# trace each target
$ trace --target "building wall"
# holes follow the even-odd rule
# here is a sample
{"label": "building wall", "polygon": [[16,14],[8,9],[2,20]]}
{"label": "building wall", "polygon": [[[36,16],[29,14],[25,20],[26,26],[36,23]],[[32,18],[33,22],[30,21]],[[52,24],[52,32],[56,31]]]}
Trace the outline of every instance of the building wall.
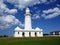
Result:
{"label": "building wall", "polygon": [[14,37],[43,37],[43,32],[15,32],[14,35]]}
{"label": "building wall", "polygon": [[29,37],[29,32],[24,32],[24,36],[26,37]]}
{"label": "building wall", "polygon": [[35,32],[31,32],[31,37],[35,37]]}
{"label": "building wall", "polygon": [[18,32],[14,32],[14,37],[19,37]]}
{"label": "building wall", "polygon": [[60,32],[56,31],[54,32],[50,32],[50,35],[60,35]]}
{"label": "building wall", "polygon": [[19,32],[19,37],[23,37],[23,32]]}
{"label": "building wall", "polygon": [[43,37],[43,32],[36,32],[37,37]]}
{"label": "building wall", "polygon": [[23,37],[22,33],[24,32],[15,32],[14,35],[14,37]]}

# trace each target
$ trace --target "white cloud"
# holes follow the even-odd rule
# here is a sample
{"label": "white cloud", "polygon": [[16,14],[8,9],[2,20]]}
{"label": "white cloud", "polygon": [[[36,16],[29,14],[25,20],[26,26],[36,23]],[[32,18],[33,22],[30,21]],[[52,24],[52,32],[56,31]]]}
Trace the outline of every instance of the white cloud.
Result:
{"label": "white cloud", "polygon": [[26,8],[28,6],[32,6],[38,4],[44,3],[53,2],[57,0],[48,0],[50,1],[46,0],[12,0],[14,1],[10,0],[1,0],[0,2],[5,1],[10,2],[8,3],[14,4],[15,7],[21,9]]}
{"label": "white cloud", "polygon": [[43,15],[42,16],[46,19],[50,19],[56,17],[60,15],[60,9],[57,7],[55,7],[55,8],[47,10],[45,10],[43,11]]}
{"label": "white cloud", "polygon": [[34,14],[32,17],[32,19],[39,19],[41,17],[37,14]]}
{"label": "white cloud", "polygon": [[60,6],[59,4],[58,4],[57,5],[59,8]]}
{"label": "white cloud", "polygon": [[47,2],[47,0],[39,0],[43,3]]}
{"label": "white cloud", "polygon": [[4,0],[0,1],[0,15],[4,14],[5,13],[13,14],[17,13],[17,9],[11,9],[7,8],[7,7],[3,2],[3,1]]}
{"label": "white cloud", "polygon": [[2,15],[6,8],[6,5],[2,2],[4,1],[0,1],[0,15]]}
{"label": "white cloud", "polygon": [[59,8],[55,7],[55,8],[47,10],[44,10],[43,13],[48,14],[48,13],[57,12],[60,10]]}
{"label": "white cloud", "polygon": [[7,9],[5,12],[10,14],[14,14],[17,13],[17,9],[9,9],[11,10]]}
{"label": "white cloud", "polygon": [[[0,3],[0,29],[5,29],[11,27],[13,25],[20,25],[18,26],[23,27],[25,25],[23,24],[16,18],[15,19],[15,15],[14,17],[13,14],[17,13],[17,9],[11,9],[7,8],[6,4],[3,3],[3,0],[1,0]],[[12,15],[10,15],[11,13]],[[7,16],[7,14],[8,14],[8,15]]]}
{"label": "white cloud", "polygon": [[14,6],[20,9],[26,8],[28,6],[32,6],[37,4],[46,3],[53,2],[57,0],[48,0],[50,1],[46,0],[12,0],[14,1],[10,0],[1,0],[0,2],[6,1],[12,4],[14,4]]}
{"label": "white cloud", "polygon": [[15,17],[15,16],[10,15],[6,15],[4,16],[0,16],[0,29],[4,29],[9,28],[13,25],[18,25],[22,27],[23,27],[23,24],[16,18]]}
{"label": "white cloud", "polygon": [[19,2],[18,7],[19,8],[21,9],[27,7],[28,6],[32,6],[40,3],[40,1],[38,0],[27,0],[29,1],[23,0],[19,0],[18,4]]}
{"label": "white cloud", "polygon": [[[42,3],[47,3],[48,1],[49,0],[12,0],[14,1],[10,0],[8,0],[6,1],[15,5],[15,7],[16,7],[20,9],[26,8],[27,6],[31,6]],[[52,0],[54,1],[50,0],[49,2],[52,2],[57,0]]]}
{"label": "white cloud", "polygon": [[[2,2],[7,0],[1,0],[0,1],[0,15],[3,15],[1,16],[0,17],[0,29],[5,29],[11,27],[12,25],[16,25],[23,26],[25,25],[23,24],[16,18],[12,15],[8,15],[4,13],[13,14],[15,14],[17,11],[17,9],[11,9],[7,8],[7,5]],[[18,8],[21,9],[28,7],[26,6],[32,6],[38,4],[47,2],[47,0],[8,0],[6,1],[13,4]],[[39,19],[41,17],[37,14],[34,14],[32,18],[35,19]],[[44,16],[47,17],[52,17],[50,16]],[[45,15],[46,10],[44,13]],[[57,10],[59,10],[58,8]],[[55,12],[57,12],[56,10]],[[55,10],[55,9],[54,8],[54,10]],[[49,12],[50,12],[50,11],[49,10]],[[53,10],[53,12],[54,12],[54,11]]]}

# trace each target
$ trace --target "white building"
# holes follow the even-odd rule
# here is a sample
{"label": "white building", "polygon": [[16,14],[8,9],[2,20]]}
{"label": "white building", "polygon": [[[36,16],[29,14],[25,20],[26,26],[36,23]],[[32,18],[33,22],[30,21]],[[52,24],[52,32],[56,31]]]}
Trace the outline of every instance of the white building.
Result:
{"label": "white building", "polygon": [[29,8],[26,9],[25,18],[25,29],[21,29],[18,27],[15,28],[14,33],[14,37],[43,37],[43,30],[37,27],[36,29],[32,29],[31,19],[31,15],[32,15],[30,12]]}

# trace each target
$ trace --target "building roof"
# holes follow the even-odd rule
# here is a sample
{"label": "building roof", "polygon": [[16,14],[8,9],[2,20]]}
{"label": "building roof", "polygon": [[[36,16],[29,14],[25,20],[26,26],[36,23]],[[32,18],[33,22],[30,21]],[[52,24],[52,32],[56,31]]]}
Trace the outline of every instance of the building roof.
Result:
{"label": "building roof", "polygon": [[15,31],[41,31],[43,30],[37,27],[36,29],[27,30],[23,29],[21,29],[21,28],[17,26],[15,29]]}
{"label": "building roof", "polygon": [[39,30],[41,31],[43,30],[37,27],[35,30]]}
{"label": "building roof", "polygon": [[51,31],[54,32],[60,32],[60,31]]}
{"label": "building roof", "polygon": [[37,30],[15,30],[15,32],[41,32],[43,31]]}
{"label": "building roof", "polygon": [[37,27],[35,30],[39,30],[41,29]]}
{"label": "building roof", "polygon": [[16,30],[23,30],[21,28],[17,26],[15,29]]}

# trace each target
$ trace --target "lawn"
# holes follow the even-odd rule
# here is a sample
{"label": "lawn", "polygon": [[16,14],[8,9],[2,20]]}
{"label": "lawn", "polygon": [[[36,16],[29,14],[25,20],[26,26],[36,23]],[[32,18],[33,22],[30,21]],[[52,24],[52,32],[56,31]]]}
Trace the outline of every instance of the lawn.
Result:
{"label": "lawn", "polygon": [[30,37],[31,38],[26,38],[22,37],[24,38],[19,38],[7,37],[2,37],[4,38],[0,38],[0,45],[60,45],[60,37],[38,37],[32,38]]}

